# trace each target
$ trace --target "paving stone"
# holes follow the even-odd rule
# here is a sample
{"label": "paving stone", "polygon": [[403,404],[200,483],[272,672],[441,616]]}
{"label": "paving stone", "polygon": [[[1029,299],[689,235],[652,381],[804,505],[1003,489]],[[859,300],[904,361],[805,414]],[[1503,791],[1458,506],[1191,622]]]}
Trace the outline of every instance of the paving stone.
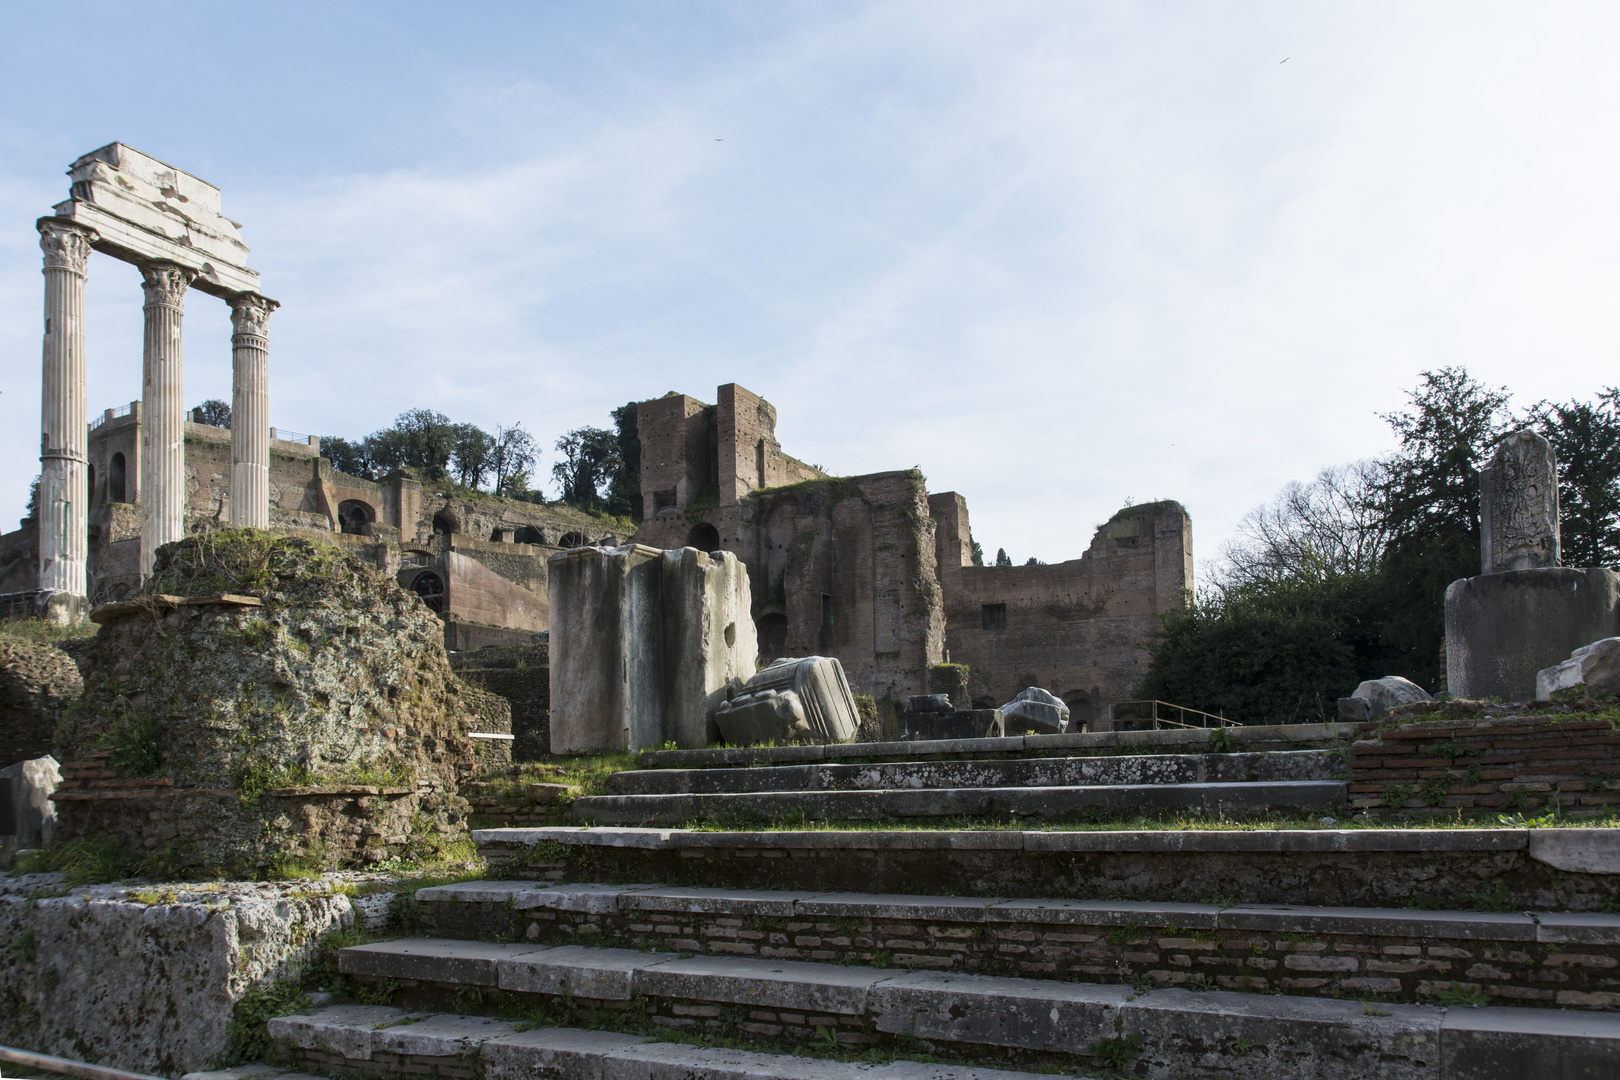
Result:
{"label": "paving stone", "polygon": [[732,913],[741,916],[790,916],[794,914],[796,902],[813,897],[812,893],[759,890],[659,887],[624,893],[619,900],[619,911],[658,911],[708,913]]}
{"label": "paving stone", "polygon": [[611,913],[619,910],[622,894],[652,887],[645,885],[628,885],[624,886],[580,883],[555,885],[537,889],[531,884],[529,889],[514,896],[514,907],[518,910],[556,910],[589,913]]}
{"label": "paving stone", "polygon": [[793,913],[810,916],[857,917],[904,920],[967,922],[983,921],[988,909],[1001,901],[986,898],[840,893],[820,893],[795,902]]}
{"label": "paving stone", "polygon": [[1483,1007],[1447,1009],[1441,1032],[1441,1069],[1445,1080],[1608,1080],[1620,1075],[1620,1014],[1585,1011]]}
{"label": "paving stone", "polygon": [[869,968],[798,962],[698,956],[636,969],[633,979],[635,992],[669,998],[754,1006],[760,1008],[849,1015],[864,1014],[870,988],[892,977],[890,973]]}
{"label": "paving stone", "polygon": [[1025,899],[999,902],[984,913],[987,921],[1058,923],[1076,925],[1135,926],[1152,928],[1173,926],[1189,929],[1215,929],[1221,908],[1209,904]]}
{"label": "paving stone", "polygon": [[1280,933],[1314,933],[1397,936],[1442,939],[1473,939],[1507,941],[1535,941],[1537,933],[1536,921],[1530,915],[1367,908],[1278,905],[1241,905],[1219,912],[1218,927]]}
{"label": "paving stone", "polygon": [[364,1006],[350,1005],[329,1007],[312,1015],[291,1015],[271,1019],[267,1023],[268,1034],[279,1046],[334,1053],[352,1060],[371,1060],[373,1028],[407,1016],[404,1010],[383,1006]]}
{"label": "paving stone", "polygon": [[1558,943],[1597,944],[1603,945],[1620,944],[1620,915],[1581,912],[1577,913],[1537,913],[1535,917],[1537,924],[1536,940],[1541,942]]}
{"label": "paving stone", "polygon": [[417,1022],[392,1024],[375,1031],[372,1041],[372,1052],[439,1057],[453,1057],[476,1051],[484,1040],[514,1033],[513,1023],[485,1017],[441,1014],[429,1016]]}
{"label": "paving stone", "polygon": [[546,946],[534,944],[502,944],[435,938],[408,938],[345,948],[339,951],[339,970],[344,974],[492,986],[496,984],[496,965],[498,961],[516,956],[544,951]]}
{"label": "paving stone", "polygon": [[1073,1053],[1082,1052],[1099,1038],[1112,1036],[1122,1008],[1132,993],[1128,987],[1055,982],[930,972],[905,974],[874,985],[868,993],[869,1010],[877,1016],[877,1030],[923,1039]]}
{"label": "paving stone", "polygon": [[1528,852],[1532,858],[1564,871],[1620,875],[1620,829],[1578,828],[1574,829],[1529,829]]}
{"label": "paving stone", "polygon": [[497,985],[504,990],[572,996],[602,1000],[628,1000],[632,997],[633,977],[636,971],[676,959],[675,953],[580,946],[561,946],[535,955],[513,957],[498,965]]}
{"label": "paving stone", "polygon": [[1126,1003],[1120,1010],[1120,1037],[1140,1040],[1139,1074],[1163,1077],[1207,1061],[1242,1071],[1238,1075],[1261,1077],[1342,1077],[1346,1080],[1440,1080],[1440,1008],[1394,1004],[1367,1006],[1357,1001],[1169,989],[1154,991]]}
{"label": "paving stone", "polygon": [[621,1056],[632,1060],[646,1043],[645,1037],[605,1031],[592,1031],[564,1028],[540,1028],[521,1033],[502,1035],[483,1043],[480,1062],[483,1067],[485,1080],[603,1080],[605,1061]]}
{"label": "paving stone", "polygon": [[417,889],[415,896],[418,902],[492,902],[503,903],[518,893],[535,890],[536,883],[524,881],[471,881]]}

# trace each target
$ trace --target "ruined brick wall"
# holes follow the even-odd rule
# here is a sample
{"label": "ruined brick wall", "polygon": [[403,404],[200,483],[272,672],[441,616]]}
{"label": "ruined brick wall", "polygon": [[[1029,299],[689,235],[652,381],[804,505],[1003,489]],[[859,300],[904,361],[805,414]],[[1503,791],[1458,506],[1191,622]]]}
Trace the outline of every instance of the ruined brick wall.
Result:
{"label": "ruined brick wall", "polygon": [[549,647],[542,642],[526,646],[497,646],[480,649],[453,660],[452,667],[463,681],[504,698],[510,706],[513,761],[537,760],[549,754]]}
{"label": "ruined brick wall", "polygon": [[1611,814],[1620,802],[1620,734],[1609,720],[1579,710],[1549,715],[1511,715],[1524,707],[1494,706],[1507,715],[1420,720],[1382,729],[1375,738],[1354,742],[1350,748],[1350,801],[1354,808],[1543,812],[1555,805],[1570,818]]}
{"label": "ruined brick wall", "polygon": [[784,453],[775,435],[776,409],[768,401],[733,383],[718,387],[716,412],[717,455],[719,506],[734,505],[755,490],[790,485],[826,476],[821,471]]}
{"label": "ruined brick wall", "polygon": [[964,499],[952,492],[931,498],[930,510],[936,516],[938,557],[947,618],[946,649],[952,662],[971,666],[970,692],[983,707],[1000,706],[1025,686],[1040,686],[1063,698],[1071,710],[1071,728],[1105,721],[1109,704],[1129,699],[1148,662],[1147,646],[1164,613],[1183,606],[1193,583],[1190,517],[1179,503],[1168,501],[1125,508],[1098,529],[1081,559],[1032,567],[970,566],[968,515]]}
{"label": "ruined brick wall", "polygon": [[853,687],[892,700],[927,691],[927,669],[941,660],[945,620],[935,561],[934,525],[927,512],[927,494],[921,473],[911,470],[848,478],[818,480],[752,494],[737,509],[720,512],[722,545],[737,552],[748,568],[762,657],[824,655],[838,657]]}
{"label": "ruined brick wall", "polygon": [[641,444],[641,472],[644,520],[635,541],[663,548],[683,546],[687,530],[683,511],[713,484],[718,484],[716,452],[712,433],[715,419],[713,408],[687,395],[671,395],[638,404],[637,431]]}

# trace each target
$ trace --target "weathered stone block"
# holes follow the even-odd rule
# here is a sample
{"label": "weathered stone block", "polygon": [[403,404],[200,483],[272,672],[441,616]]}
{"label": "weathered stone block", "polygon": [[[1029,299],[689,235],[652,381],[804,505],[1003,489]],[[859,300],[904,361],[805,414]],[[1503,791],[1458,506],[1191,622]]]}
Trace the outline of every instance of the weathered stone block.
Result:
{"label": "weathered stone block", "polygon": [[1481,573],[1487,575],[1518,570],[1559,567],[1560,563],[1560,531],[1556,457],[1548,440],[1530,430],[1522,430],[1504,437],[1489,464],[1480,471]]}
{"label": "weathered stone block", "polygon": [[1448,690],[1454,697],[1529,700],[1536,693],[1538,672],[1561,663],[1579,647],[1617,634],[1617,605],[1620,601],[1620,574],[1605,568],[1546,568],[1501,572],[1455,581],[1446,589],[1445,612]]}
{"label": "weathered stone block", "polygon": [[947,712],[907,712],[902,715],[900,738],[908,741],[998,738],[1003,736],[1005,723],[1001,709],[984,709]]}
{"label": "weathered stone block", "polygon": [[1028,687],[1000,709],[1004,716],[1005,729],[1015,734],[1029,733],[1042,734],[1061,734],[1066,731],[1070,713],[1068,706],[1059,698],[1039,687]]}
{"label": "weathered stone block", "polygon": [[1349,697],[1338,699],[1338,717],[1342,722],[1362,722],[1384,716],[1395,706],[1416,702],[1433,700],[1431,696],[1416,684],[1400,676],[1388,676],[1377,680],[1367,680],[1359,684]]}
{"label": "weathered stone block", "polygon": [[583,753],[639,748],[674,741],[685,748],[706,745],[715,729],[711,719],[729,680],[751,676],[757,650],[746,571],[731,553],[682,549],[666,552],[636,544],[618,548],[577,548],[555,554],[548,563],[551,628],[551,748],[553,753]]}
{"label": "weathered stone block", "polygon": [[779,660],[754,676],[732,700],[718,707],[716,721],[726,741],[736,747],[768,742],[846,743],[854,740],[859,717],[841,663],[834,657],[810,657]]}
{"label": "weathered stone block", "polygon": [[1567,661],[1541,670],[1536,675],[1536,699],[1545,701],[1562,691],[1581,691],[1592,697],[1606,697],[1620,694],[1620,637],[1603,639],[1575,650]]}
{"label": "weathered stone block", "polygon": [[17,827],[14,846],[17,850],[49,846],[53,839],[56,822],[55,806],[50,797],[62,779],[55,758],[45,756],[17,763],[0,770],[0,778],[15,779],[14,810]]}

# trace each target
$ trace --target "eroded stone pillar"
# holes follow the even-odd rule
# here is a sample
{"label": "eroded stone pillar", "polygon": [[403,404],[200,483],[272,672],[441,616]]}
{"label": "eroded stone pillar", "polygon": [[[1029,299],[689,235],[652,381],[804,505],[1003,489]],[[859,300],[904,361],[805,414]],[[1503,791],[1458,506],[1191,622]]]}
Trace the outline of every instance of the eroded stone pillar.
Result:
{"label": "eroded stone pillar", "polygon": [[86,378],[83,317],[85,277],[94,232],[70,223],[44,219],[39,222],[45,284],[42,389],[41,470],[39,501],[39,587],[80,598],[74,609],[82,609],[87,595],[87,506],[89,498],[87,468]]}
{"label": "eroded stone pillar", "polygon": [[230,520],[233,525],[265,529],[269,527],[268,494],[269,436],[268,413],[267,324],[270,315],[279,305],[275,301],[246,292],[230,299],[233,328],[233,392],[231,426],[232,464]]}
{"label": "eroded stone pillar", "polygon": [[141,571],[143,577],[151,572],[156,548],[183,537],[186,494],[182,345],[183,296],[197,272],[170,264],[157,263],[142,267],[145,297],[145,327],[143,357],[143,401],[141,481],[142,522]]}

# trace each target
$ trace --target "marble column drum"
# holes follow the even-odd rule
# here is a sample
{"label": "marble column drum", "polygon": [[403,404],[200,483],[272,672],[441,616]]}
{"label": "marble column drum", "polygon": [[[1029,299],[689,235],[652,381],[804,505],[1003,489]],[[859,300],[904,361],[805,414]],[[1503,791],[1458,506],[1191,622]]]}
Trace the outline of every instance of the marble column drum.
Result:
{"label": "marble column drum", "polygon": [[45,284],[42,387],[41,472],[39,495],[39,588],[84,598],[87,594],[87,555],[88,499],[85,346],[84,339],[84,286],[94,233],[84,227],[47,220],[39,222]]}
{"label": "marble column drum", "polygon": [[186,494],[182,345],[182,319],[185,293],[197,272],[178,266],[160,263],[143,266],[145,328],[143,358],[141,493],[142,523],[140,566],[143,578],[151,573],[156,548],[183,537]]}
{"label": "marble column drum", "polygon": [[231,431],[232,461],[230,522],[236,527],[269,528],[268,498],[269,434],[268,416],[267,323],[278,302],[248,292],[229,299],[233,326],[233,393]]}

